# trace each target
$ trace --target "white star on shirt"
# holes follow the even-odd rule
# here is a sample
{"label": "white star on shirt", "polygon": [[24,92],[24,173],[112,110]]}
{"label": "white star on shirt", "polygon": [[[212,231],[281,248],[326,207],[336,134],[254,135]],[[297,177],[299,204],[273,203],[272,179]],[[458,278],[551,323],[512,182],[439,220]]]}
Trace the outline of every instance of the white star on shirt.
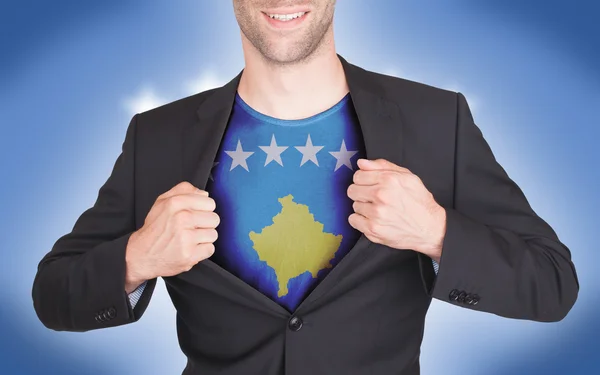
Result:
{"label": "white star on shirt", "polygon": [[351,170],[353,170],[352,164],[350,160],[352,156],[359,151],[348,151],[346,148],[345,142],[346,141],[342,140],[340,151],[330,152],[330,154],[334,156],[337,160],[334,172],[343,165],[347,166]]}
{"label": "white star on shirt", "polygon": [[267,158],[265,162],[265,166],[274,160],[282,166],[283,164],[281,158],[281,154],[284,150],[288,148],[288,146],[277,146],[274,134],[272,136],[271,142],[269,146],[259,146],[263,151],[267,153]]}
{"label": "white star on shirt", "polygon": [[247,158],[255,152],[243,151],[240,140],[238,139],[237,147],[235,151],[224,151],[233,159],[231,166],[230,171],[239,165],[248,171],[249,171],[246,161]]}
{"label": "white star on shirt", "polygon": [[[211,168],[211,172],[212,170],[218,163],[219,165],[219,162],[218,162],[214,162],[212,167]],[[214,181],[212,174],[212,173],[209,174],[209,179],[213,181]]]}
{"label": "white star on shirt", "polygon": [[302,160],[300,166],[302,166],[305,162],[309,160],[314,162],[318,166],[319,166],[316,154],[325,146],[313,146],[309,133],[306,144],[305,146],[295,146],[295,148],[299,150],[303,154]]}

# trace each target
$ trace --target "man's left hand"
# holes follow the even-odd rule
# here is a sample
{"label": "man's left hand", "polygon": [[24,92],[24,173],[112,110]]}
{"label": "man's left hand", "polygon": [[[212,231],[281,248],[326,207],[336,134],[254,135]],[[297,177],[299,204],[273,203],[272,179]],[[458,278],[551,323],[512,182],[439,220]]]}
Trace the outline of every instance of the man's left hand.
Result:
{"label": "man's left hand", "polygon": [[419,177],[406,168],[397,165],[384,159],[369,160],[365,159],[358,159],[358,169],[353,176],[353,183],[347,188],[347,195],[354,201],[353,206],[354,213],[349,216],[348,220],[351,226],[365,234],[369,240],[397,249],[410,249],[423,253],[439,263],[446,229],[446,210],[436,202],[433,196],[425,186]]}

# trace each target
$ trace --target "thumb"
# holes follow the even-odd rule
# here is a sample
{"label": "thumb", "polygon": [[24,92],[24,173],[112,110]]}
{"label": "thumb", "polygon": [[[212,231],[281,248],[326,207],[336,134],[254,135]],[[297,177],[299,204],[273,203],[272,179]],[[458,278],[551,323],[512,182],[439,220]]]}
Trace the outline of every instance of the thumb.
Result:
{"label": "thumb", "polygon": [[357,160],[357,164],[359,168],[364,169],[381,169],[385,166],[380,161],[384,159],[379,159],[371,160],[363,158],[361,158]]}
{"label": "thumb", "polygon": [[406,171],[406,168],[395,164],[383,158],[379,158],[374,160],[362,159],[358,159],[357,163],[358,163],[359,168],[367,170],[376,170],[378,169],[383,170],[402,171]]}

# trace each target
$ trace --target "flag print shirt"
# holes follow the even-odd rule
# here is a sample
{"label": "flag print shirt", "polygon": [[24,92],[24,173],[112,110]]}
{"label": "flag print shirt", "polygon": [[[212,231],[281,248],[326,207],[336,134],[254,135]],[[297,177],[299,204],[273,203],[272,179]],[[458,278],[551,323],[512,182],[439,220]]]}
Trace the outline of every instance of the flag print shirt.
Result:
{"label": "flag print shirt", "polygon": [[332,107],[311,117],[297,120],[282,120],[262,114],[251,108],[237,93],[229,121],[207,183],[206,189],[217,204],[215,211],[220,217],[219,234],[211,260],[243,281],[292,312],[354,245],[361,234],[348,223],[348,216],[353,213],[352,201],[346,194],[357,168],[356,159],[365,157],[363,138],[349,92],[345,97]]}

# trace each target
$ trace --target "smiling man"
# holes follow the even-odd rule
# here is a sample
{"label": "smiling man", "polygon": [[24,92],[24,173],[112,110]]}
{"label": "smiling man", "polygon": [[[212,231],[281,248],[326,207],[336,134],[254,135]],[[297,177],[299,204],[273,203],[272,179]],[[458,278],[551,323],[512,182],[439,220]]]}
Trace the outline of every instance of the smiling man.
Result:
{"label": "smiling man", "polygon": [[163,278],[177,313],[177,332],[182,352],[189,358],[183,374],[288,374],[390,374],[419,375],[419,358],[426,314],[433,297],[467,309],[518,319],[548,322],[563,320],[577,299],[579,284],[569,251],[550,226],[532,210],[521,190],[498,163],[476,124],[463,95],[354,66],[336,52],[333,31],[335,0],[296,1],[233,0],[233,7],[241,32],[245,68],[227,84],[133,116],[111,175],[100,189],[96,203],[80,216],[71,232],[61,237],[40,263],[32,291],[35,310],[45,326],[57,331],[87,331],[138,322],[149,304],[158,276]]}

